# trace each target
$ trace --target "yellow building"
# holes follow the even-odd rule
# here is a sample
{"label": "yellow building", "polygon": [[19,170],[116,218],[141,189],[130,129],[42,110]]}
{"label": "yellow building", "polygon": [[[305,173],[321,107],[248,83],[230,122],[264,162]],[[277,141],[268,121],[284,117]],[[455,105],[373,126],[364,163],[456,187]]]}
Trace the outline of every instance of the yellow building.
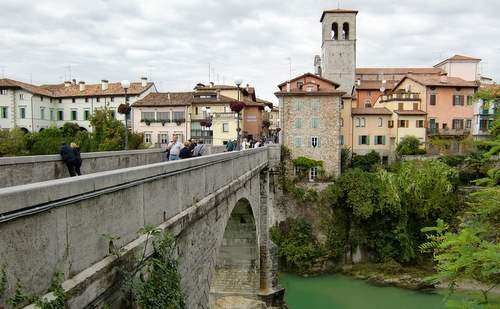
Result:
{"label": "yellow building", "polygon": [[352,134],[352,138],[349,142],[352,147],[353,154],[364,155],[374,150],[379,153],[384,163],[388,163],[392,149],[391,141],[392,133],[390,128],[393,115],[391,111],[386,108],[353,108],[351,111],[352,115],[351,130]]}
{"label": "yellow building", "polygon": [[427,113],[423,110],[422,105],[420,91],[425,91],[425,86],[422,90],[420,85],[411,83],[409,80],[408,82],[386,95],[381,96],[374,106],[379,107],[384,107],[392,112],[391,131],[392,143],[394,144],[394,148],[406,136],[414,136],[418,138],[424,147],[426,141],[426,119]]}
{"label": "yellow building", "polygon": [[220,92],[213,92],[204,91],[200,92],[194,92],[192,103],[189,109],[189,121],[190,127],[188,130],[190,139],[198,140],[203,139],[206,144],[221,145],[227,140],[237,140],[237,120],[234,112],[231,111],[229,105],[234,99],[221,95]]}
{"label": "yellow building", "polygon": [[[232,140],[237,140],[237,115],[230,108],[230,102],[238,100],[244,103],[245,107],[240,114],[240,120],[241,138],[258,139],[262,136],[262,122],[264,118],[264,109],[266,105],[263,101],[256,98],[255,92],[255,88],[248,85],[244,87],[240,87],[228,85],[216,85],[212,83],[208,85],[198,84],[195,88],[193,104],[189,113],[191,126],[189,130],[191,139],[204,139],[206,143],[212,143],[215,145],[222,145],[225,141]],[[208,127],[201,125],[206,123],[209,118],[212,126]]]}

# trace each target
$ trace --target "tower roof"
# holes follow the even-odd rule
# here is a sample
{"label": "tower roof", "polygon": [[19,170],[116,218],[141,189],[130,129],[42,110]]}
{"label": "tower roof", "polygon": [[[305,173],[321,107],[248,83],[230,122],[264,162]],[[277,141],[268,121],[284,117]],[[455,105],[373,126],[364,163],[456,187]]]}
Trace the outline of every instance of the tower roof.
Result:
{"label": "tower roof", "polygon": [[331,13],[337,14],[342,13],[352,14],[356,14],[359,12],[356,10],[338,9],[335,9],[331,10],[327,10],[323,11],[320,21],[321,22],[323,22],[323,20],[326,14]]}

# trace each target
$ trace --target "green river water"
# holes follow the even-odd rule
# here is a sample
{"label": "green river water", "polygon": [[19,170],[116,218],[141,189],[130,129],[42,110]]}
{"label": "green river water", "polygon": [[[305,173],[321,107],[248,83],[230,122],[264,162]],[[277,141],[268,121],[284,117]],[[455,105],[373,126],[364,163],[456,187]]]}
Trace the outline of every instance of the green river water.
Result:
{"label": "green river water", "polygon": [[290,309],[356,309],[360,308],[373,309],[441,309],[446,307],[443,301],[443,296],[438,294],[431,294],[391,287],[380,287],[371,285],[364,281],[355,279],[342,275],[325,275],[306,278],[291,274],[283,273],[280,277],[280,283],[285,289],[285,300]]}

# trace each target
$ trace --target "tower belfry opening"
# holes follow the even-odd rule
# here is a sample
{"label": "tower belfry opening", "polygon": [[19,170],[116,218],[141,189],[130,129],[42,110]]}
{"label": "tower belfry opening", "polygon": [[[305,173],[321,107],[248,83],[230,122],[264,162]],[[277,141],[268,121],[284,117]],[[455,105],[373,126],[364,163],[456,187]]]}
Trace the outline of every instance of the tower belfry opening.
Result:
{"label": "tower belfry opening", "polygon": [[340,84],[339,90],[346,92],[347,95],[351,95],[355,80],[356,54],[356,21],[357,11],[344,9],[333,9],[324,11],[320,20],[322,24],[322,53],[320,61],[316,61],[316,63],[321,63],[321,71],[321,76],[325,78]]}

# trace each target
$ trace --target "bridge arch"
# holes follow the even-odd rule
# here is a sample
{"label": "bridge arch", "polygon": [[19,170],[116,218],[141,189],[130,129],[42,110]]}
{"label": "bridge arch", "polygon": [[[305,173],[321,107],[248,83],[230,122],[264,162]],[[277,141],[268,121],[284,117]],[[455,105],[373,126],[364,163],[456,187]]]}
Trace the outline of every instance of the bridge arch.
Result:
{"label": "bridge arch", "polygon": [[260,288],[260,270],[259,247],[259,240],[257,226],[257,218],[250,203],[245,197],[237,201],[225,225],[222,239],[218,246],[215,263],[215,269],[210,286],[211,298],[213,302],[219,297],[226,295],[247,294],[257,294]]}

